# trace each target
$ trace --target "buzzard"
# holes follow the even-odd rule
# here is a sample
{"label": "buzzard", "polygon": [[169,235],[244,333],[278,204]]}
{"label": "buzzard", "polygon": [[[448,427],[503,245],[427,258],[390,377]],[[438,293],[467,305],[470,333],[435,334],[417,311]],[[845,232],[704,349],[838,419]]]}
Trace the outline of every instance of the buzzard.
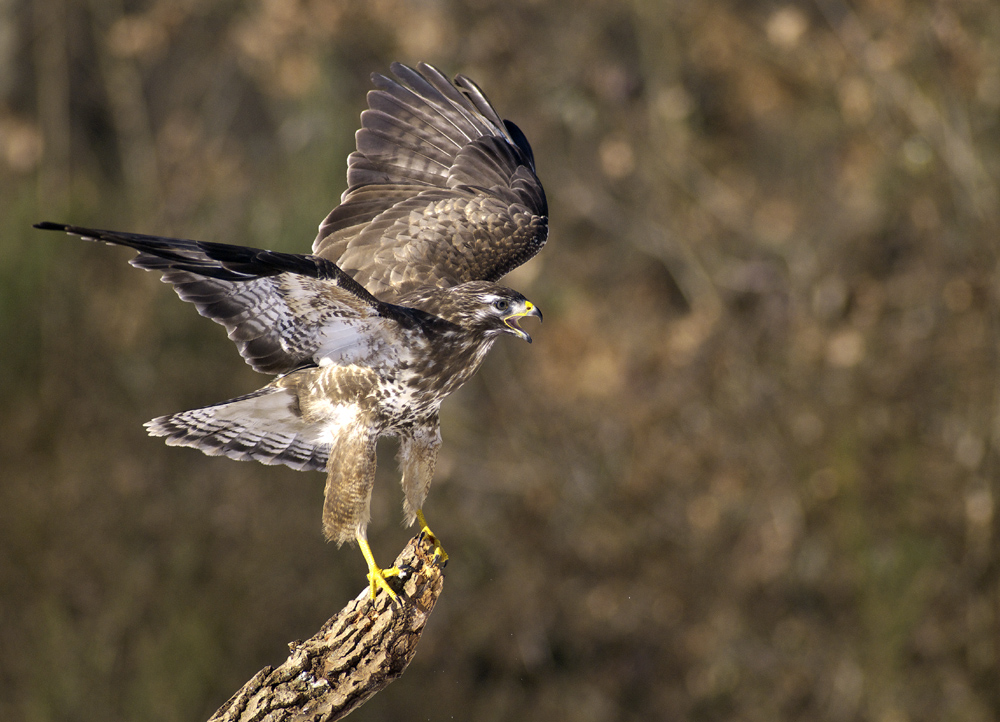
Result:
{"label": "buzzard", "polygon": [[192,446],[207,454],[327,472],[322,522],[325,537],[340,544],[356,539],[367,562],[372,598],[380,588],[396,598],[385,578],[399,572],[377,566],[366,537],[379,436],[397,436],[406,522],[417,522],[434,543],[439,562],[448,559],[422,514],[440,444],[439,409],[443,400],[472,376],[497,338],[506,333],[531,342],[519,323],[526,316],[543,317],[533,302],[496,281],[540,251],[547,237],[547,204],[528,141],[516,125],[501,118],[477,84],[460,74],[452,83],[432,65],[409,66],[392,64],[394,79],[376,73],[348,164],[348,186],[339,205],[324,219],[308,256],[224,244],[100,230],[47,222],[34,226],[137,249],[131,265],[156,272],[203,315],[225,326],[246,362],[257,371],[277,377],[258,391],[210,406],[156,418],[146,424],[149,435],[164,437],[168,445]]}

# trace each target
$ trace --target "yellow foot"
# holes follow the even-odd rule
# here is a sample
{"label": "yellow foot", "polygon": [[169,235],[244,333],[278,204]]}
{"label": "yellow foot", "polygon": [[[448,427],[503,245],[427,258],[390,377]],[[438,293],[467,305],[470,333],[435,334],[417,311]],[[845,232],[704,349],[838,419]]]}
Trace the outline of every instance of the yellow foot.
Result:
{"label": "yellow foot", "polygon": [[398,596],[388,583],[387,577],[400,576],[400,570],[396,567],[385,569],[380,568],[375,562],[371,549],[366,539],[358,533],[356,539],[369,568],[368,579],[370,583],[370,592],[371,598],[374,602],[379,589],[383,589],[393,602],[399,602]]}
{"label": "yellow foot", "polygon": [[434,551],[434,563],[442,567],[446,566],[449,557],[435,534],[431,531],[421,510],[417,510],[417,517],[421,527],[421,535],[432,543]]}
{"label": "yellow foot", "polygon": [[371,567],[367,577],[370,583],[370,597],[374,601],[379,589],[384,590],[389,597],[394,601],[398,601],[398,596],[388,583],[387,577],[400,576],[400,571],[397,567],[393,567],[386,569],[382,569],[376,566]]}

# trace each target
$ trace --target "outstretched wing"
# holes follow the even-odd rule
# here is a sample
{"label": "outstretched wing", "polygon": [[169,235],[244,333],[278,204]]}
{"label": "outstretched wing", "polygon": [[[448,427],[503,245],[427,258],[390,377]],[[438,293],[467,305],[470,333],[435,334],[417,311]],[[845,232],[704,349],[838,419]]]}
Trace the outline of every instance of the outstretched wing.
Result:
{"label": "outstretched wing", "polygon": [[330,261],[318,257],[274,252],[239,246],[92,229],[49,222],[36,224],[35,228],[64,231],[84,238],[130,247],[140,252],[130,263],[139,268],[160,271],[164,282],[171,284],[182,299],[194,303],[199,313],[225,326],[244,359],[257,371],[280,375],[305,366],[348,362],[370,356],[388,343],[400,309],[382,303]]}
{"label": "outstretched wing", "polygon": [[415,70],[397,62],[390,67],[398,81],[377,74],[372,76],[377,89],[368,93],[369,109],[362,113],[362,127],[356,135],[357,149],[348,159],[348,187],[339,206],[322,222],[312,251],[332,261],[379,298],[391,301],[420,286],[446,287],[473,280],[495,281],[539,252],[547,237],[547,205],[528,141],[513,123],[501,119],[479,87],[461,75],[452,83],[435,68],[421,63]]}

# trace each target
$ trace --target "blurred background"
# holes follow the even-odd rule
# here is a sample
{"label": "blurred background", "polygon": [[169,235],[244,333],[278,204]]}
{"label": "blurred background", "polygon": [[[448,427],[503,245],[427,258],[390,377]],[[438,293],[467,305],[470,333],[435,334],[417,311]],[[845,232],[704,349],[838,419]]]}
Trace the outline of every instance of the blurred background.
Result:
{"label": "blurred background", "polygon": [[[144,420],[249,392],[268,381],[245,366],[222,328],[201,317],[152,275],[128,267],[129,252],[29,228],[41,219],[307,253],[319,222],[339,199],[371,72],[422,60],[471,76],[531,140],[551,207],[551,241],[542,254],[507,279],[545,311],[533,345],[501,340],[476,378],[443,406],[443,451],[426,514],[451,555],[445,590],[410,669],[350,719],[601,720],[991,720],[1000,717],[997,257],[1000,150],[1000,5],[989,0],[622,1],[469,0],[0,0],[0,718],[7,720],[196,720],[206,718],[261,667],[283,661],[289,641],[305,638],[366,585],[360,552],[325,544],[319,527],[324,476],[209,457],[145,437]],[[370,535],[378,559],[387,564],[407,541],[392,443],[383,444]]]}

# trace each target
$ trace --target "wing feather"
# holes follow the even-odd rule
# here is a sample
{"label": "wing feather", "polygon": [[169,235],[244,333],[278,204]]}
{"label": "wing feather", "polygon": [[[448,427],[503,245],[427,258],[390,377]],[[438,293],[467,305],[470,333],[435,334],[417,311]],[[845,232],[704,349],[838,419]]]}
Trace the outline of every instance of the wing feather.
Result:
{"label": "wing feather", "polygon": [[397,63],[391,67],[396,79],[374,74],[368,109],[362,113],[356,151],[348,158],[348,187],[339,206],[323,221],[312,249],[316,255],[329,259],[381,299],[392,301],[421,286],[446,287],[473,280],[495,281],[539,251],[547,236],[547,206],[530,147],[522,132],[513,123],[501,119],[479,86],[461,75],[452,82],[430,65],[421,64],[415,69]]}
{"label": "wing feather", "polygon": [[129,262],[136,267],[160,272],[163,281],[172,285],[181,299],[193,303],[200,314],[224,325],[248,365],[263,373],[284,374],[304,366],[352,362],[384,348],[396,324],[407,321],[401,310],[379,301],[336,266],[325,259],[229,245],[100,230],[44,222],[35,227],[50,230],[62,230],[86,239],[128,246],[140,252]]}
{"label": "wing feather", "polygon": [[295,394],[287,389],[270,385],[250,394],[209,406],[156,418],[144,424],[151,436],[166,437],[167,445],[194,447],[211,456],[224,456],[238,460],[255,460],[268,465],[283,464],[297,470],[324,470],[330,453],[331,438],[324,426],[306,423],[295,411],[298,403]]}
{"label": "wing feather", "polygon": [[[425,64],[419,64],[420,72],[399,63],[395,63],[390,67],[394,75],[408,85],[410,90],[383,75],[377,74],[372,76],[376,87],[397,97],[406,98],[420,113],[437,127],[445,129],[451,127],[467,142],[494,131],[483,123],[467,100],[456,92],[454,87],[437,69]],[[458,145],[465,144],[459,141]]]}

